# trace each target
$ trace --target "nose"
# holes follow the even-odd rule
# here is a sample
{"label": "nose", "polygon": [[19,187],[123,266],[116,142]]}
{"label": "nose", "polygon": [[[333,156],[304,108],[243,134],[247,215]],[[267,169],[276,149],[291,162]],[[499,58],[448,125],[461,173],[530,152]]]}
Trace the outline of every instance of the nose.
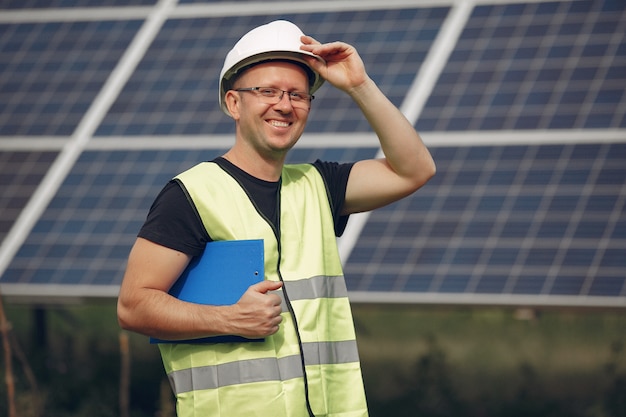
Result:
{"label": "nose", "polygon": [[289,111],[293,110],[293,106],[292,104],[288,93],[284,91],[281,91],[281,95],[280,95],[278,103],[275,104],[275,106],[283,111]]}

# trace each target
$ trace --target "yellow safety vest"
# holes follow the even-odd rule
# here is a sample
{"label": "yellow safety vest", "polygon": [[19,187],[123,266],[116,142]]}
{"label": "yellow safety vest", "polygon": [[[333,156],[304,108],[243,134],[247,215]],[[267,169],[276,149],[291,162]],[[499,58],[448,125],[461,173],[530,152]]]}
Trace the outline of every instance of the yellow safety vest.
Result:
{"label": "yellow safety vest", "polygon": [[183,185],[197,209],[205,227],[213,240],[264,239],[265,279],[283,281],[283,288],[277,292],[283,297],[283,319],[279,331],[262,342],[247,343],[191,344],[159,344],[164,366],[177,399],[177,412],[179,417],[203,416],[242,417],[310,417],[309,408],[314,416],[353,417],[368,415],[351,311],[336,242],[332,215],[324,181],[315,167],[309,164],[288,165],[283,168],[279,203],[280,213],[280,240],[271,226],[258,212],[239,183],[215,163],[208,162],[199,164],[176,177]]}

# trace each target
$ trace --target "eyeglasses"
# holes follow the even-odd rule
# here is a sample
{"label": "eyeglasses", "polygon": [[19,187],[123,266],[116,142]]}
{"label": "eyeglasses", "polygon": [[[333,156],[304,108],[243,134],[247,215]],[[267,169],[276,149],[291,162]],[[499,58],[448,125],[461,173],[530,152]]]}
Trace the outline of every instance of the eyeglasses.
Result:
{"label": "eyeglasses", "polygon": [[233,91],[242,92],[254,92],[264,103],[273,105],[279,103],[282,99],[284,94],[287,93],[290,101],[293,107],[306,109],[310,108],[310,104],[314,97],[313,95],[303,92],[294,91],[292,92],[270,87],[251,87],[247,88],[242,88],[236,89]]}

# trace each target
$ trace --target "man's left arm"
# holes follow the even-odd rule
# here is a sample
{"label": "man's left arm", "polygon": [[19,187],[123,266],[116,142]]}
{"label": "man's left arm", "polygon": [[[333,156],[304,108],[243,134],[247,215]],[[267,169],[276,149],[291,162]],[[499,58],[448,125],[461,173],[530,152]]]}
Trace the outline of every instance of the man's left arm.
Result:
{"label": "man's left arm", "polygon": [[359,161],[354,164],[348,181],[343,214],[367,211],[381,207],[411,194],[425,184],[435,173],[435,164],[430,153],[411,124],[398,109],[382,92],[366,73],[363,63],[355,48],[342,42],[335,42],[323,45],[307,36],[302,38],[303,48],[324,58],[325,64],[312,58],[308,63],[315,69],[332,85],[350,95],[361,110],[379,139],[384,158]]}

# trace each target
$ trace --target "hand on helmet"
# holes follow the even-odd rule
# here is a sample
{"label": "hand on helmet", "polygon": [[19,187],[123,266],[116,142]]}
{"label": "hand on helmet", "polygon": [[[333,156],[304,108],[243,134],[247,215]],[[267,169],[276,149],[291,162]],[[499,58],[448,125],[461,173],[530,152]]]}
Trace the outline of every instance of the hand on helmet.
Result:
{"label": "hand on helmet", "polygon": [[341,42],[335,42],[322,44],[310,36],[301,36],[302,44],[301,49],[310,52],[323,58],[324,62],[304,56],[310,66],[335,87],[347,92],[360,86],[365,83],[368,79],[363,62],[355,48],[347,43]]}

